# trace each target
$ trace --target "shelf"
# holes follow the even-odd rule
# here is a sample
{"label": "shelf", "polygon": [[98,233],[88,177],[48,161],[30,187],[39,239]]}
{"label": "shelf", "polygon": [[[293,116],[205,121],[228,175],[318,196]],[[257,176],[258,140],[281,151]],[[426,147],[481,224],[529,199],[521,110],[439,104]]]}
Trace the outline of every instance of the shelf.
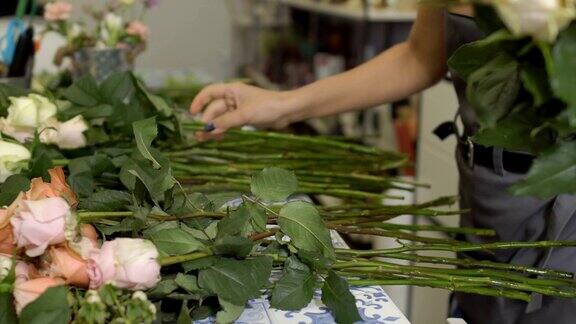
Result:
{"label": "shelf", "polygon": [[288,6],[299,9],[326,15],[343,18],[357,20],[361,20],[366,19],[371,22],[391,23],[396,22],[413,22],[416,18],[416,11],[404,11],[386,8],[370,8],[366,17],[362,8],[357,7],[344,4],[334,4],[317,2],[310,0],[269,0]]}

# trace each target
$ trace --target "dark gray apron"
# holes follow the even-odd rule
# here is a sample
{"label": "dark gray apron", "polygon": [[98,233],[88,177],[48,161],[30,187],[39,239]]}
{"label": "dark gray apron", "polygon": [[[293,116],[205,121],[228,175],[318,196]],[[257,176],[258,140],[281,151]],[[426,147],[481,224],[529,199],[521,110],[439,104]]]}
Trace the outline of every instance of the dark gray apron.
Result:
{"label": "dark gray apron", "polygon": [[[494,157],[494,169],[481,166],[470,167],[460,152],[456,152],[460,177],[461,208],[471,210],[461,218],[461,226],[495,229],[497,237],[489,239],[466,235],[465,240],[474,242],[558,240],[576,240],[576,195],[563,195],[547,201],[526,197],[516,197],[509,194],[507,190],[510,186],[522,179],[523,175],[508,173],[502,167],[501,150],[496,150]],[[464,319],[470,324],[561,324],[576,323],[576,300],[545,297],[534,294],[530,303],[506,299],[457,293],[456,298],[457,303],[464,315]],[[546,267],[565,271],[576,272],[576,248],[564,248],[545,250],[528,249],[516,250],[502,250],[490,255],[479,253],[465,255],[470,257],[507,263]],[[449,57],[461,45],[481,39],[483,35],[471,18],[451,14],[447,14],[447,52]],[[454,77],[454,84],[460,105],[459,116],[464,126],[464,135],[471,136],[478,130],[477,118],[473,109],[466,100],[466,83],[461,79]]]}

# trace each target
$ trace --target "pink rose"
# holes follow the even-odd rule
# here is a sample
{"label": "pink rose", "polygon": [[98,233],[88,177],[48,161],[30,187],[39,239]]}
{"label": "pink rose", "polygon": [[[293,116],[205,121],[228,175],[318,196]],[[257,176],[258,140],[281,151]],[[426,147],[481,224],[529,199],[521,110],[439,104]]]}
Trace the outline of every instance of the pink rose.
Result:
{"label": "pink rose", "polygon": [[63,279],[57,278],[52,278],[44,277],[46,278],[41,278],[29,280],[18,280],[15,282],[13,295],[14,294],[15,303],[17,314],[20,314],[22,310],[25,306],[29,304],[35,300],[41,295],[49,288],[64,285],[65,283]]}
{"label": "pink rose", "polygon": [[133,21],[131,22],[130,22],[126,30],[127,34],[138,37],[145,42],[148,38],[149,34],[149,30],[147,26],[143,23],[140,21]]}
{"label": "pink rose", "polygon": [[14,215],[11,219],[15,240],[18,248],[25,248],[27,256],[34,257],[42,255],[48,246],[63,243],[66,239],[65,234],[66,224],[67,220],[72,217],[70,207],[66,201],[60,197],[56,197],[35,201],[24,200],[21,207]]}
{"label": "pink rose", "polygon": [[73,8],[71,4],[65,1],[54,1],[56,2],[46,4],[44,14],[44,18],[48,21],[63,21],[69,19]]}
{"label": "pink rose", "polygon": [[157,260],[158,256],[158,251],[152,242],[142,239],[118,238],[117,240],[105,242],[99,252],[94,254],[90,259],[88,263],[88,274],[90,278],[90,289],[96,289],[106,283],[113,283],[118,287],[123,289],[138,290],[144,290],[152,288],[160,281],[160,266]]}
{"label": "pink rose", "polygon": [[46,270],[51,277],[59,277],[65,279],[66,283],[83,288],[87,288],[89,284],[89,280],[86,261],[73,251],[65,247],[53,247],[48,251],[49,263],[49,269]]}

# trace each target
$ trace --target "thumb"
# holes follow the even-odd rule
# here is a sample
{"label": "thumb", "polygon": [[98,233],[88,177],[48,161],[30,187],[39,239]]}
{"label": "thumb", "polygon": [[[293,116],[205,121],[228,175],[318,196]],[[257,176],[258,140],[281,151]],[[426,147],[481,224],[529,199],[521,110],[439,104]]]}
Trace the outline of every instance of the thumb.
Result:
{"label": "thumb", "polygon": [[235,128],[243,126],[247,123],[247,119],[241,111],[237,110],[224,114],[213,120],[213,123],[215,130],[211,133],[216,134],[221,134],[232,128]]}

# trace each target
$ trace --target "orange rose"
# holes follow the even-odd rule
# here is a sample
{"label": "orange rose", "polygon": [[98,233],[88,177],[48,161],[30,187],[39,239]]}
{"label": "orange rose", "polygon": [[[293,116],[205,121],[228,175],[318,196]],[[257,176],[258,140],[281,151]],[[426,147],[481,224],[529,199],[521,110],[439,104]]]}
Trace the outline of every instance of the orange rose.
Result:
{"label": "orange rose", "polygon": [[51,260],[50,271],[51,276],[64,278],[67,283],[80,287],[87,288],[89,284],[89,280],[86,263],[80,256],[70,249],[63,247],[58,247],[50,249],[49,254]]}
{"label": "orange rose", "polygon": [[77,198],[75,194],[67,183],[66,180],[63,169],[62,167],[57,167],[48,171],[50,175],[51,179],[50,185],[53,191],[66,200],[74,210],[76,208],[78,203]]}
{"label": "orange rose", "polygon": [[96,230],[93,225],[87,224],[82,224],[80,227],[80,232],[82,237],[86,237],[87,238],[96,246],[98,241],[98,235]]}
{"label": "orange rose", "polygon": [[0,253],[11,255],[14,251],[15,247],[15,245],[12,226],[9,223],[8,225],[2,228],[0,228]]}
{"label": "orange rose", "polygon": [[13,294],[15,299],[15,303],[17,314],[20,314],[24,307],[29,304],[35,300],[41,295],[49,288],[64,285],[65,281],[59,278],[41,278],[24,281],[16,281]]}

